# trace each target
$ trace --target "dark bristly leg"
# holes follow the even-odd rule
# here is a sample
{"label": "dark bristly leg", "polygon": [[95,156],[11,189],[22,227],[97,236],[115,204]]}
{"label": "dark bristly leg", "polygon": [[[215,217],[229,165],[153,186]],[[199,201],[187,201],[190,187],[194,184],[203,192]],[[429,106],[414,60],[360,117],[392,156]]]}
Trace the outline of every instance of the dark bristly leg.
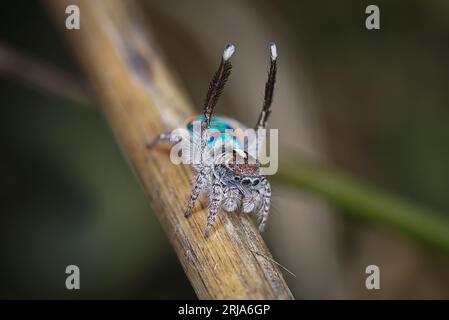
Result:
{"label": "dark bristly leg", "polygon": [[199,172],[196,177],[188,203],[186,210],[184,212],[184,216],[187,217],[191,214],[191,210],[193,209],[198,198],[203,190],[206,178],[204,172],[200,171]]}
{"label": "dark bristly leg", "polygon": [[277,64],[277,50],[276,46],[273,42],[270,47],[271,52],[270,67],[267,81],[265,87],[264,103],[255,129],[264,129],[266,126],[267,120],[272,111],[271,106],[273,98],[273,94],[276,80]]}
{"label": "dark bristly leg", "polygon": [[205,234],[205,238],[209,237],[211,230],[215,224],[217,215],[221,205],[223,197],[223,191],[221,186],[219,182],[217,181],[212,185],[212,189],[211,192],[209,196],[209,204],[208,211],[207,224]]}
{"label": "dark bristly leg", "polygon": [[227,80],[229,77],[232,68],[230,60],[235,50],[235,46],[231,44],[227,44],[224,50],[222,58],[218,69],[215,73],[211,81],[207,94],[204,106],[204,113],[205,119],[202,129],[209,129],[210,125],[211,118],[215,107],[222,92]]}

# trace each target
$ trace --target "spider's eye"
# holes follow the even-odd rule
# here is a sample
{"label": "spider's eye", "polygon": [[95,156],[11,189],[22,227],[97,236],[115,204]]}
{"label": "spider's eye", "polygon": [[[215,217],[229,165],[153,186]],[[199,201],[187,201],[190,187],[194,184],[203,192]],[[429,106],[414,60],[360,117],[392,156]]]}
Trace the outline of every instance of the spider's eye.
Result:
{"label": "spider's eye", "polygon": [[245,186],[247,186],[251,184],[251,180],[248,178],[244,178],[242,181],[242,185]]}
{"label": "spider's eye", "polygon": [[239,176],[235,176],[234,179],[234,181],[240,181],[240,177]]}
{"label": "spider's eye", "polygon": [[253,180],[253,186],[254,186],[258,185],[260,181],[259,180],[258,178],[257,178]]}

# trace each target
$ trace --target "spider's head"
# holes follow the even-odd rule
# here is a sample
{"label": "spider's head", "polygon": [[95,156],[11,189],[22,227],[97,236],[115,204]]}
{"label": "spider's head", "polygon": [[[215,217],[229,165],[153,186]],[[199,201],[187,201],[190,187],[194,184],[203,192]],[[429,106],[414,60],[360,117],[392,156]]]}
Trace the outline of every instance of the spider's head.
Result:
{"label": "spider's head", "polygon": [[262,179],[260,172],[260,163],[253,157],[246,152],[241,150],[234,150],[232,160],[227,163],[227,166],[230,172],[229,177],[229,182],[233,184],[244,194],[251,194],[253,190],[259,189]]}

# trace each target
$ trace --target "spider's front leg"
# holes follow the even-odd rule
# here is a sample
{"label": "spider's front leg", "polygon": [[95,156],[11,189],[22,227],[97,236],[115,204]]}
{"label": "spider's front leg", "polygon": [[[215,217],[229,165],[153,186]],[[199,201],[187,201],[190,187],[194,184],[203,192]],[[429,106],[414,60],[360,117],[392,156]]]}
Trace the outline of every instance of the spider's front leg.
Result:
{"label": "spider's front leg", "polygon": [[262,191],[262,205],[261,205],[257,214],[260,221],[259,228],[259,232],[263,232],[264,229],[267,221],[270,207],[271,197],[271,188],[270,184],[267,179],[263,178],[262,179],[261,183],[263,188]]}
{"label": "spider's front leg", "polygon": [[194,208],[196,201],[200,195],[202,191],[203,191],[206,184],[206,174],[204,170],[200,170],[196,176],[192,190],[188,203],[186,210],[184,212],[184,216],[187,217],[191,214],[191,210]]}
{"label": "spider's front leg", "polygon": [[221,206],[221,205],[223,198],[223,189],[221,185],[219,179],[215,180],[211,188],[209,195],[209,204],[208,211],[207,224],[205,234],[205,238],[209,237],[211,229],[215,225],[216,219],[216,217]]}

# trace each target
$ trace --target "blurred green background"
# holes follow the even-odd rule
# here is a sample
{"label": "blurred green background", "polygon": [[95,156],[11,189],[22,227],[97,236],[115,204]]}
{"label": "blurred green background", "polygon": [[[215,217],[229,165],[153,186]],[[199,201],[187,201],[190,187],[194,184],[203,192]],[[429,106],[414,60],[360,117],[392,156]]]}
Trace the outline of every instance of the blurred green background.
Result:
{"label": "blurred green background", "polygon": [[[259,27],[262,40],[267,29],[272,30],[267,38],[280,34],[279,51],[301,67],[289,69],[280,62],[280,73],[302,73],[310,106],[316,114],[313,131],[318,132],[324,142],[317,152],[328,163],[390,193],[447,214],[449,210],[449,60],[449,3],[442,1],[349,1],[344,4],[331,1],[282,1],[274,3],[267,1],[231,1],[225,5],[217,1],[200,1],[190,4],[188,10],[178,2],[143,1],[146,14],[162,47],[189,91],[195,104],[200,106],[217,58],[204,49],[202,59],[192,60],[179,49],[194,43],[198,51],[208,46],[207,39],[195,36],[195,30],[209,23],[220,32],[210,50],[215,53],[239,31],[252,38]],[[122,154],[95,103],[81,104],[74,100],[51,94],[10,75],[0,72],[1,209],[0,216],[0,298],[196,298],[145,196]],[[300,246],[293,234],[280,235],[275,225],[266,237],[278,261],[297,274],[297,278],[284,275],[298,298],[449,298],[449,259],[442,254],[380,227],[354,221],[325,207],[323,212],[335,237],[329,240],[337,251],[325,257],[327,250],[309,247],[307,252],[298,251],[293,255],[299,260],[306,260],[309,254],[332,279],[323,284],[318,273],[305,280],[313,267],[282,258],[287,249],[278,244],[284,241],[293,247]],[[67,72],[84,84],[85,78],[40,1],[2,1],[0,12],[0,46],[7,46]],[[238,73],[253,69],[241,58],[236,64],[229,95],[224,93],[224,105],[233,105],[221,112],[249,121],[260,105],[251,105],[251,111],[239,111],[238,104],[247,97],[236,88],[243,85]],[[368,292],[364,287],[364,266],[371,263],[382,265],[381,293]],[[295,196],[300,192],[275,185],[274,211],[283,211],[285,221],[304,212],[292,205],[288,214],[283,207],[284,197]],[[367,31],[364,26],[365,6],[376,3],[381,9],[381,31]],[[81,291],[65,290],[65,266],[76,263],[81,269]],[[278,123],[292,116],[275,101],[275,111]],[[281,79],[278,86],[296,88],[296,82]],[[264,75],[257,82],[259,95],[253,98],[261,101]],[[286,129],[280,136],[295,139],[295,133]],[[311,233],[326,233],[310,224]],[[261,75],[266,73],[266,64],[257,66]],[[272,224],[282,214],[274,212],[271,217]],[[251,45],[249,40],[241,43],[242,51]],[[223,16],[221,21],[210,21],[214,15]],[[200,24],[183,30],[186,23]],[[240,14],[226,16],[226,11]]]}

